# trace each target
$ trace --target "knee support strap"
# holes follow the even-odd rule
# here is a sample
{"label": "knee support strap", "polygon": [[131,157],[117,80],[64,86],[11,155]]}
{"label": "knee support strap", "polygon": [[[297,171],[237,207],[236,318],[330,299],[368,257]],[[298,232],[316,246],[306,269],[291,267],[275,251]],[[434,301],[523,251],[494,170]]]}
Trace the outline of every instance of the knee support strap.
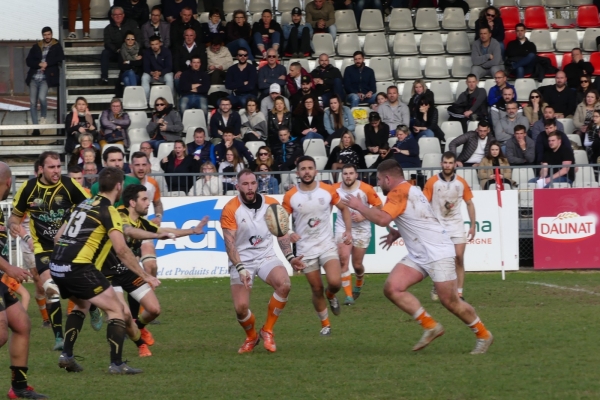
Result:
{"label": "knee support strap", "polygon": [[47,293],[49,289],[54,291],[55,293],[51,294],[47,297],[47,301],[48,301],[52,303],[60,301],[60,297],[59,294],[60,292],[58,287],[54,282],[52,279],[49,279],[43,283],[43,290]]}

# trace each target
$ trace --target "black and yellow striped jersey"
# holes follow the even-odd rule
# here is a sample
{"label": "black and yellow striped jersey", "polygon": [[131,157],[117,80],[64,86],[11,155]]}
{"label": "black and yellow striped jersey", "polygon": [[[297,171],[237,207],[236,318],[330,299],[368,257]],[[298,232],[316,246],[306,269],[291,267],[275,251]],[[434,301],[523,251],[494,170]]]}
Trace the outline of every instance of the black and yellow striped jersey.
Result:
{"label": "black and yellow striped jersey", "polygon": [[96,268],[100,270],[113,246],[108,235],[113,229],[123,233],[121,217],[108,198],[98,195],[81,203],[74,208],[63,232],[58,242],[54,247],[54,252],[52,256],[52,261],[67,264],[73,263],[86,264],[95,264]]}
{"label": "black and yellow striped jersey", "polygon": [[34,245],[34,254],[53,250],[54,244],[54,237],[62,224],[63,216],[74,206],[91,197],[80,185],[69,177],[61,176],[60,181],[54,185],[46,185],[36,178],[32,178],[22,185],[14,198],[12,213],[21,218],[28,212],[30,216],[30,230]]}
{"label": "black and yellow striped jersey", "polygon": [[[0,256],[8,261],[8,257],[10,249],[9,250],[8,241],[7,230],[5,222],[5,218],[3,210],[0,207]],[[1,275],[1,270],[0,273]]]}

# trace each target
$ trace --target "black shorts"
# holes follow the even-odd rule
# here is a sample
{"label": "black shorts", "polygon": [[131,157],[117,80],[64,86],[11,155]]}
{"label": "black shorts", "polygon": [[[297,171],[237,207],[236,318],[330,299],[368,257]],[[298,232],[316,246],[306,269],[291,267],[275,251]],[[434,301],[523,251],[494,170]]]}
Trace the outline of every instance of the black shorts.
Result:
{"label": "black shorts", "polygon": [[[116,291],[123,291],[127,293],[132,295],[136,300],[140,299],[151,290],[151,287],[140,277],[134,273],[129,270],[122,273],[113,275],[107,275],[107,278]],[[119,290],[120,287],[123,290]]]}
{"label": "black shorts", "polygon": [[4,311],[13,305],[19,302],[18,298],[16,296],[12,290],[2,282],[0,280],[0,312]]}
{"label": "black shorts", "polygon": [[102,273],[92,264],[76,264],[74,263],[68,264],[61,262],[50,262],[50,273],[54,282],[58,286],[62,298],[67,298],[74,297],[79,299],[88,300],[102,293],[110,287],[110,283]]}
{"label": "black shorts", "polygon": [[37,254],[35,254],[35,261],[36,269],[38,273],[38,275],[40,275],[44,272],[49,269],[49,265],[52,253],[52,251],[46,251],[48,252],[44,252]]}

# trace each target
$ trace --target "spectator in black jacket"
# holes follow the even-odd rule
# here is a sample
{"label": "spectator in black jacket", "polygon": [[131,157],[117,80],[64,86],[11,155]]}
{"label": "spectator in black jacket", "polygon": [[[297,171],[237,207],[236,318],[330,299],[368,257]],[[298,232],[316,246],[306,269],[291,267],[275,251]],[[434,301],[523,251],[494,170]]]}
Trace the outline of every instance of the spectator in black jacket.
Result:
{"label": "spectator in black jacket", "polygon": [[272,109],[266,115],[268,130],[268,142],[269,146],[276,146],[279,142],[279,130],[285,129],[291,132],[292,130],[292,124],[293,118],[291,113],[287,108],[283,96],[279,96],[274,99],[274,104]]}
{"label": "spectator in black jacket", "polygon": [[[166,174],[186,174],[199,172],[200,164],[190,155],[186,154],[186,146],[182,140],[177,140],[174,144],[174,151],[161,160],[161,167]],[[194,184],[195,178],[193,175],[187,176],[176,175],[174,176],[166,176],[166,182],[170,193],[181,191],[187,193]]]}
{"label": "spectator in black jacket", "polygon": [[[47,108],[47,99],[48,87],[59,87],[59,65],[65,58],[63,49],[59,42],[52,37],[53,33],[51,27],[44,27],[42,30],[43,39],[32,46],[26,59],[26,63],[29,68],[26,79],[26,83],[29,87],[30,95],[30,110],[33,124],[46,124]],[[37,107],[38,99],[40,103],[41,116],[39,121],[37,115]],[[40,135],[40,131],[34,128],[33,135]]]}
{"label": "spectator in black jacket", "polygon": [[544,126],[545,130],[543,131],[537,136],[535,146],[535,161],[537,165],[542,162],[544,155],[546,151],[550,150],[548,139],[550,135],[556,133],[560,135],[563,146],[567,148],[572,152],[573,151],[572,146],[570,141],[565,133],[557,129],[557,121],[554,119],[548,119],[544,121]]}
{"label": "spectator in black jacket", "polygon": [[187,70],[193,57],[200,57],[201,63],[201,70],[206,72],[208,63],[206,49],[204,45],[198,45],[196,42],[196,32],[192,29],[186,29],[184,33],[184,43],[172,49],[173,62],[174,84],[177,92],[180,93],[179,82],[183,71]]}
{"label": "spectator in black jacket", "polygon": [[143,26],[140,26],[144,40],[143,44],[145,48],[150,48],[149,38],[154,35],[159,36],[165,47],[171,48],[170,31],[171,28],[169,23],[161,19],[162,13],[160,6],[154,6],[151,10],[150,16],[150,20],[146,22]]}
{"label": "spectator in black jacket", "polygon": [[279,143],[272,146],[272,150],[274,159],[274,164],[279,171],[290,171],[296,168],[296,160],[304,155],[302,145],[299,139],[291,137],[289,129],[285,128],[281,128],[278,133]]}
{"label": "spectator in black jacket", "polygon": [[190,17],[193,16],[196,20],[198,17],[197,0],[161,0],[164,15],[166,21],[172,24],[179,20],[181,16],[181,12],[187,9],[191,10]]}
{"label": "spectator in black jacket", "polygon": [[223,138],[224,128],[230,128],[236,138],[241,139],[241,119],[239,113],[232,109],[232,103],[227,97],[221,100],[218,111],[213,114],[210,120],[210,132],[211,138]]}
{"label": "spectator in black jacket", "polygon": [[424,79],[417,79],[413,82],[413,86],[411,90],[411,98],[408,105],[411,118],[415,118],[416,114],[419,112],[420,104],[420,99],[425,98],[429,100],[430,104],[434,105],[434,93],[430,90],[427,87]]}
{"label": "spectator in black jacket", "polygon": [[460,121],[465,132],[467,128],[467,120],[477,120],[482,121],[487,119],[488,115],[487,95],[485,89],[478,87],[478,80],[477,76],[473,74],[469,74],[466,80],[467,88],[464,92],[459,94],[455,102],[448,108],[449,120],[454,121]]}
{"label": "spectator in black jacket", "polygon": [[171,49],[179,48],[184,42],[184,32],[188,29],[193,29],[197,35],[195,41],[199,46],[201,43],[202,31],[200,22],[197,21],[193,16],[192,9],[189,7],[184,7],[180,13],[180,17],[171,23],[170,33],[171,45]]}
{"label": "spectator in black jacket", "polygon": [[500,44],[503,59],[505,50],[504,46],[505,30],[502,18],[501,17],[499,9],[493,6],[489,6],[480,12],[479,17],[475,23],[475,40],[479,39],[480,28],[489,27],[493,38]]}
{"label": "spectator in black jacket", "polygon": [[411,135],[407,125],[399,125],[396,129],[396,133],[397,141],[391,149],[394,154],[394,159],[404,168],[418,168],[422,165],[419,156],[419,146],[417,140]]}
{"label": "spectator in black jacket", "polygon": [[567,78],[565,72],[561,71],[557,71],[555,78],[556,81],[555,85],[550,85],[541,87],[538,89],[542,94],[548,105],[552,107],[556,114],[556,118],[568,118],[572,117],[577,106],[576,100],[577,96],[576,91],[566,86]]}
{"label": "spectator in black jacket", "polygon": [[121,73],[121,81],[124,87],[131,86],[138,86],[140,82],[143,69],[143,48],[135,40],[135,36],[132,32],[128,32],[125,37],[125,41],[120,50],[118,56]]}
{"label": "spectator in black jacket", "polygon": [[355,143],[353,134],[348,129],[341,136],[339,145],[332,149],[324,170],[334,169],[332,170],[342,169],[343,165],[350,164],[354,165],[359,169],[367,169],[363,154],[363,150],[359,145]]}
{"label": "spectator in black jacket", "polygon": [[249,168],[254,169],[255,159],[254,155],[248,150],[242,141],[234,139],[234,133],[231,128],[225,127],[223,130],[222,141],[214,146],[214,153],[215,159],[218,165],[225,160],[226,152],[231,147],[235,148],[241,160],[242,158],[246,160],[246,164],[248,164]]}
{"label": "spectator in black jacket", "polygon": [[202,30],[201,42],[205,44],[211,44],[215,36],[223,37],[226,33],[226,29],[225,22],[221,20],[221,12],[218,8],[214,8],[209,11],[209,22],[205,23],[201,23],[201,32]]}
{"label": "spectator in black jacket", "polygon": [[594,71],[594,66],[589,62],[584,61],[581,48],[575,48],[571,50],[572,60],[568,65],[562,67],[565,73],[567,78],[567,85],[569,88],[576,89],[580,86],[580,78],[584,75],[591,76]]}
{"label": "spectator in black jacket", "polygon": [[225,83],[226,88],[231,91],[229,98],[233,106],[237,108],[245,107],[247,100],[251,97],[256,97],[257,89],[257,80],[258,74],[255,66],[247,63],[248,56],[248,52],[241,48],[237,52],[238,63],[228,68]]}
{"label": "spectator in black jacket", "polygon": [[118,61],[118,52],[124,42],[125,37],[128,32],[134,33],[137,42],[142,43],[143,38],[139,29],[134,20],[124,20],[124,12],[122,7],[113,7],[111,11],[111,19],[109,25],[104,28],[104,49],[101,55],[101,77],[99,83],[101,85],[108,85],[108,75],[109,63],[112,61]]}
{"label": "spectator in black jacket", "polygon": [[272,48],[281,54],[280,48],[283,38],[283,32],[280,24],[276,22],[270,9],[263,10],[261,19],[255,22],[252,27],[253,38],[255,47],[258,52],[257,54],[262,55],[263,58],[266,58],[266,51],[270,48]]}
{"label": "spectator in black jacket", "polygon": [[388,125],[382,122],[378,113],[374,111],[369,113],[369,124],[365,125],[364,131],[365,133],[365,144],[369,153],[378,154],[384,143],[387,144],[390,136],[390,130]]}
{"label": "spectator in black jacket", "polygon": [[516,39],[508,43],[505,54],[506,57],[505,62],[506,67],[515,74],[517,79],[522,78],[527,74],[531,74],[534,70],[536,63],[536,56],[537,50],[536,45],[525,37],[526,29],[524,24],[520,23],[516,25]]}
{"label": "spectator in black jacket", "polygon": [[233,20],[228,22],[226,26],[226,45],[232,55],[237,55],[237,53],[240,48],[247,51],[249,59],[254,62],[254,56],[250,46],[252,41],[251,30],[251,25],[247,22],[246,13],[242,10],[235,10],[233,13]]}
{"label": "spectator in black jacket", "polygon": [[318,103],[315,104],[313,97],[307,95],[294,111],[293,126],[292,130],[294,137],[299,138],[301,143],[307,139],[323,139],[327,134],[324,125],[324,113]]}
{"label": "spectator in black jacket", "polygon": [[339,69],[330,63],[329,56],[326,54],[321,54],[318,61],[319,66],[312,71],[311,74],[315,88],[315,92],[322,98],[323,106],[325,108],[329,106],[329,101],[333,95],[337,94],[341,99],[345,98],[344,88],[342,75]]}
{"label": "spectator in black jacket", "polygon": [[173,94],[173,98],[176,98],[174,88],[172,64],[172,56],[170,50],[165,47],[163,47],[160,38],[155,36],[150,39],[151,48],[146,50],[143,57],[143,73],[141,81],[141,85],[144,89],[148,101],[150,97],[150,86],[151,82],[162,83],[168,86]]}
{"label": "spectator in black jacket", "polygon": [[[141,28],[149,19],[150,10],[146,0],[114,0],[113,7],[121,7],[124,11],[125,15],[128,20],[132,20]],[[110,18],[110,14],[108,17]]]}
{"label": "spectator in black jacket", "polygon": [[210,78],[207,72],[201,70],[201,62],[200,57],[192,57],[190,67],[182,73],[180,80],[180,88],[181,94],[179,110],[182,116],[187,109],[199,108],[203,111],[205,116],[208,115],[208,99],[207,94],[210,88]]}
{"label": "spectator in black jacket", "polygon": [[417,140],[422,137],[437,137],[441,142],[445,139],[444,133],[438,125],[438,120],[439,116],[437,108],[426,97],[419,100],[419,110],[416,114],[413,126],[413,135]]}

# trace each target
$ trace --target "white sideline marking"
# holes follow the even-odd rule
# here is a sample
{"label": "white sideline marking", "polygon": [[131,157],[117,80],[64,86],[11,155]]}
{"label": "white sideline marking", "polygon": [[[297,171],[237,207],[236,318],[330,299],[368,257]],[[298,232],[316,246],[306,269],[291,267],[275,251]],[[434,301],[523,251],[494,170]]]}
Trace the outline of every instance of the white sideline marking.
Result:
{"label": "white sideline marking", "polygon": [[540,282],[527,282],[525,283],[536,285],[548,287],[557,289],[573,291],[578,292],[582,292],[584,293],[598,296],[600,293],[594,292],[589,290],[578,288],[573,288],[567,287],[551,284]]}

